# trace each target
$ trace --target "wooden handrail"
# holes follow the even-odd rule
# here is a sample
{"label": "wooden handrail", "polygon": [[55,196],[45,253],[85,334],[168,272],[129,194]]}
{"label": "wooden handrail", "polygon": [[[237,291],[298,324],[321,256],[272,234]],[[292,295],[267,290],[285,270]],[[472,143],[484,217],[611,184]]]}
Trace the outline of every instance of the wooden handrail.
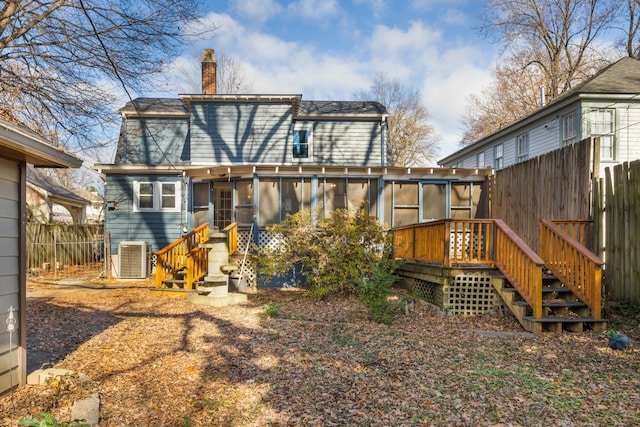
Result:
{"label": "wooden handrail", "polygon": [[593,220],[583,219],[572,220],[570,219],[553,219],[552,222],[576,240],[582,245],[586,247],[586,238],[587,226],[593,223]]}
{"label": "wooden handrail", "polygon": [[222,230],[227,233],[228,238],[227,236],[229,255],[237,254],[238,248],[238,222],[233,222],[226,227]]}
{"label": "wooden handrail", "polygon": [[438,263],[448,267],[461,264],[470,265],[488,265],[493,266],[493,219],[444,219],[400,227],[393,229],[393,240],[394,253],[395,257],[430,263]]}
{"label": "wooden handrail", "polygon": [[494,220],[496,228],[496,244],[495,259],[496,265],[509,281],[518,291],[522,297],[533,309],[533,317],[540,320],[543,316],[542,309],[542,269],[545,262],[512,230],[501,219]]}
{"label": "wooden handrail", "polygon": [[602,266],[604,262],[563,229],[550,220],[541,220],[540,231],[540,254],[546,261],[546,266],[591,309],[591,316],[595,319],[601,319]]}
{"label": "wooden handrail", "polygon": [[183,269],[185,270],[185,289],[192,289],[193,282],[198,280],[206,274],[206,251],[198,246],[208,240],[209,227],[206,223],[197,227],[189,233],[156,252],[156,287],[162,287],[165,280],[177,272]]}
{"label": "wooden handrail", "polygon": [[[189,233],[156,252],[156,287],[162,287],[165,280],[173,275],[180,270],[184,270],[185,289],[193,289],[193,284],[207,275],[208,263],[208,250],[199,246],[207,242],[209,233],[209,227],[206,223],[197,227]],[[238,223],[234,222],[223,229],[227,236],[229,255],[236,253],[238,249]]]}

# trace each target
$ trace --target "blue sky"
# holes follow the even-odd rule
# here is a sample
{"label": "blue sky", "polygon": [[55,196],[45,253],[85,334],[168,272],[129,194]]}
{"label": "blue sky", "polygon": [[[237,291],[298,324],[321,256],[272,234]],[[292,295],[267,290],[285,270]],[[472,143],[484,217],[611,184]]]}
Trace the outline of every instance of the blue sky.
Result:
{"label": "blue sky", "polygon": [[489,72],[496,58],[497,47],[480,37],[474,29],[481,11],[479,0],[312,0],[280,1],[274,0],[229,0],[205,2],[206,22],[215,24],[218,30],[206,37],[194,39],[189,50],[172,64],[171,80],[162,96],[175,96],[180,93],[194,93],[193,85],[186,76],[199,61],[203,48],[211,48],[225,52],[240,61],[254,93],[301,93],[306,100],[350,100],[356,91],[369,88],[375,72],[382,71],[411,88],[421,90],[433,124],[441,139],[438,159],[456,151],[462,132],[459,119],[467,104],[466,97],[472,93],[479,93],[489,82]]}

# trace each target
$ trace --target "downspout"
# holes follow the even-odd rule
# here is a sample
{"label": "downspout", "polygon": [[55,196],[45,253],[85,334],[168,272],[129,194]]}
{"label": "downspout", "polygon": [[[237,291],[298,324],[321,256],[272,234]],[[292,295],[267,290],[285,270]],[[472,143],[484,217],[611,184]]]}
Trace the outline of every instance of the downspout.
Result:
{"label": "downspout", "polygon": [[383,114],[380,122],[381,130],[380,134],[381,136],[381,165],[382,167],[386,166],[387,148],[385,141],[385,129],[388,125],[387,119],[388,115],[384,114]]}

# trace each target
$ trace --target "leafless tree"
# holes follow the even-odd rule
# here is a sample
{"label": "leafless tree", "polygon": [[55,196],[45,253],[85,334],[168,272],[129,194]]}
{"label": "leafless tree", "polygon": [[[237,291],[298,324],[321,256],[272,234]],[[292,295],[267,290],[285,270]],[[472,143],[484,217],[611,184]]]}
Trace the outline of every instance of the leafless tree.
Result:
{"label": "leafless tree", "polygon": [[508,52],[526,60],[524,67],[536,67],[544,77],[548,93],[552,98],[571,88],[577,82],[582,81],[586,75],[595,68],[600,68],[608,59],[594,50],[594,41],[613,25],[614,13],[618,8],[617,2],[612,0],[488,0],[484,9],[482,32],[501,44]]}
{"label": "leafless tree", "polygon": [[378,101],[386,107],[389,114],[388,120],[390,149],[393,164],[397,166],[423,166],[434,160],[438,153],[437,143],[441,140],[436,134],[434,127],[428,123],[429,117],[427,109],[423,103],[421,93],[405,86],[396,78],[391,78],[385,73],[379,72],[375,74],[373,82],[369,90],[356,93],[355,97],[360,100]]}
{"label": "leafless tree", "polygon": [[613,28],[620,6],[616,0],[488,0],[485,4],[481,32],[502,46],[503,54],[499,64],[493,69],[493,84],[481,93],[469,96],[469,104],[461,120],[465,132],[461,144],[471,143],[532,111],[539,106],[539,88],[543,85],[549,100],[569,90],[592,75],[614,58],[596,47],[604,33]]}
{"label": "leafless tree", "polygon": [[468,103],[465,112],[459,121],[464,129],[461,144],[464,145],[474,142],[496,131],[519,118],[523,115],[534,110],[540,106],[540,87],[544,85],[544,77],[534,69],[522,68],[517,57],[496,65],[492,71],[493,82],[479,94],[472,94],[467,99]]}
{"label": "leafless tree", "polygon": [[123,84],[129,92],[140,92],[149,89],[152,77],[162,70],[166,60],[177,54],[179,48],[186,40],[188,24],[198,20],[197,0],[30,0],[8,0],[0,3],[0,114],[5,118],[24,123],[51,138],[55,143],[72,151],[84,150],[104,143],[96,140],[96,130],[109,125],[109,121],[115,119],[114,110],[122,102]]}
{"label": "leafless tree", "polygon": [[620,44],[623,48],[627,56],[638,58],[640,57],[640,0],[626,0],[626,2],[620,4],[620,12],[619,16],[622,25],[621,29],[623,33],[623,37],[621,37]]}

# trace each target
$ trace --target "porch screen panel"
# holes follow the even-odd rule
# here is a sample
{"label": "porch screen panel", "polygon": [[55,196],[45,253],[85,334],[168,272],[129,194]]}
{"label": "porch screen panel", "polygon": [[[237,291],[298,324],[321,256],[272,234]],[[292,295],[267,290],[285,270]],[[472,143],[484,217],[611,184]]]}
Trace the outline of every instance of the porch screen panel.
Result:
{"label": "porch screen panel", "polygon": [[209,187],[209,182],[201,182],[193,184],[193,218],[195,227],[208,222]]}
{"label": "porch screen panel", "polygon": [[247,226],[253,223],[255,212],[255,206],[253,184],[253,180],[239,180],[235,182],[236,188],[236,220],[239,225]]}
{"label": "porch screen panel", "polygon": [[289,214],[293,214],[303,209],[310,209],[310,195],[306,194],[311,190],[306,188],[305,188],[301,179],[282,179],[282,220]]}
{"label": "porch screen panel", "polygon": [[412,224],[419,222],[419,203],[418,182],[396,182],[394,185],[394,227],[397,226]]}
{"label": "porch screen panel", "polygon": [[471,207],[471,218],[483,218],[487,215],[483,213],[484,207],[482,204],[483,184],[472,184],[471,199],[472,206]]}
{"label": "porch screen panel", "polygon": [[392,227],[393,207],[393,183],[387,181],[384,185],[383,197],[384,199],[384,224],[388,227]]}
{"label": "porch screen panel", "polygon": [[258,226],[263,227],[279,223],[280,221],[280,186],[279,179],[261,179],[259,185],[259,205]]}
{"label": "porch screen panel", "polygon": [[378,179],[370,179],[369,182],[369,193],[370,209],[369,214],[374,217],[378,217]]}
{"label": "porch screen panel", "polygon": [[350,179],[348,183],[348,194],[349,210],[356,210],[364,206],[369,211],[370,200],[369,189],[369,184],[367,180],[354,180]]}
{"label": "porch screen panel", "polygon": [[325,217],[331,216],[332,212],[337,209],[347,209],[346,179],[327,179],[325,186]]}
{"label": "porch screen panel", "polygon": [[472,196],[471,191],[472,183],[451,183],[451,218],[458,219],[467,219],[471,218]]}
{"label": "porch screen panel", "polygon": [[446,184],[442,183],[423,183],[422,188],[423,199],[422,214],[422,220],[425,221],[443,219],[447,217],[446,200]]}

